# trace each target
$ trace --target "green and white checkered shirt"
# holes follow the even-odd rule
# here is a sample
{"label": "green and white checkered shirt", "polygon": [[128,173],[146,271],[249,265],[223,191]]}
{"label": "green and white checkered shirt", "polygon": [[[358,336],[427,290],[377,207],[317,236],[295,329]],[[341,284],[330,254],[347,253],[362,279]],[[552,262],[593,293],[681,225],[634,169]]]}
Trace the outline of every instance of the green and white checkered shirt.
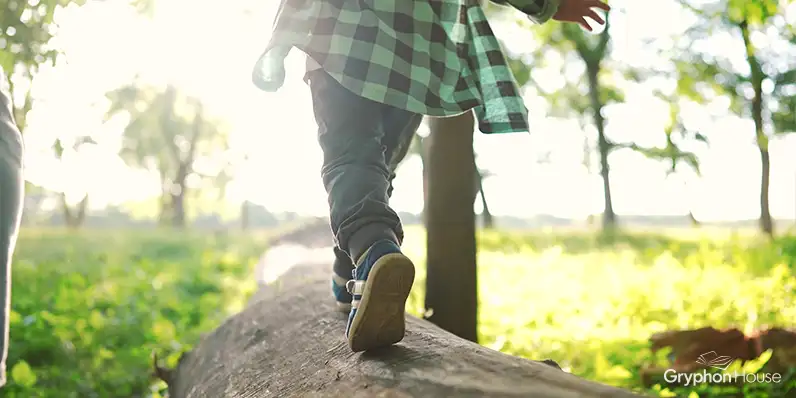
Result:
{"label": "green and white checkered shirt", "polygon": [[[274,91],[281,87],[284,77],[284,59],[292,47],[300,49],[313,61],[350,91],[365,98],[417,113],[433,116],[453,116],[474,108],[482,133],[529,132],[528,113],[499,43],[489,25],[479,0],[282,0],[274,25],[272,38],[254,70],[254,82],[263,90]],[[536,23],[544,23],[556,13],[560,0],[491,0],[497,4],[510,5],[524,13]]]}

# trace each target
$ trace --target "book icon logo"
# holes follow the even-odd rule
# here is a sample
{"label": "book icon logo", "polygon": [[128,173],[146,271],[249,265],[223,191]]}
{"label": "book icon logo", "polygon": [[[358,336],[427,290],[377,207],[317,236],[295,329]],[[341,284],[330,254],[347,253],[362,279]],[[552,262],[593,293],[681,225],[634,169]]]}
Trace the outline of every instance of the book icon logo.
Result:
{"label": "book icon logo", "polygon": [[722,370],[726,370],[733,361],[733,358],[728,356],[719,356],[715,351],[711,351],[702,354],[699,356],[696,362],[703,365]]}

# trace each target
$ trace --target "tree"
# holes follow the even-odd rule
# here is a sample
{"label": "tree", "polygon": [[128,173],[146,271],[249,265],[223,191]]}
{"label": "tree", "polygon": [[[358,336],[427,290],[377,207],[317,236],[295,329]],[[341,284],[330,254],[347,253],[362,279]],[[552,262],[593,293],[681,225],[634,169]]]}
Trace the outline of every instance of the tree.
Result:
{"label": "tree", "polygon": [[[418,134],[416,134],[411,144],[409,151],[409,153],[417,156],[421,159],[423,199],[424,206],[421,215],[425,221],[426,205],[428,194],[428,158],[426,141],[424,137]],[[428,121],[428,117],[423,120]]]}
{"label": "tree", "polygon": [[[0,65],[7,73],[12,96],[12,101],[15,118],[20,130],[24,133],[27,113],[32,109],[33,103],[30,87],[30,83],[41,65],[49,63],[54,64],[59,52],[49,44],[54,32],[53,23],[56,14],[59,9],[72,4],[82,5],[86,0],[33,1],[13,0],[0,0]],[[19,87],[15,86],[14,76],[15,72],[22,79],[28,83],[21,103],[14,102],[15,97],[19,96]]]}
{"label": "tree", "polygon": [[597,35],[588,34],[576,24],[548,24],[534,29],[538,34],[540,42],[545,43],[546,49],[537,51],[532,62],[536,66],[544,66],[551,51],[559,53],[563,59],[562,68],[562,76],[573,75],[568,68],[576,68],[576,75],[581,78],[567,81],[564,87],[545,90],[543,82],[536,80],[523,60],[513,59],[512,65],[518,80],[525,76],[551,104],[551,115],[566,118],[576,117],[584,125],[592,125],[597,131],[597,147],[604,195],[603,230],[610,231],[616,226],[616,216],[613,207],[610,179],[609,154],[619,147],[609,140],[606,134],[606,121],[603,114],[607,106],[625,101],[621,91],[609,82],[609,73],[620,68],[610,64],[610,22],[606,17],[607,22],[603,31]]}
{"label": "tree", "polygon": [[[228,160],[225,155],[228,148],[227,135],[222,125],[208,117],[201,102],[197,99],[179,93],[176,87],[170,85],[163,89],[135,82],[106,94],[111,103],[108,112],[109,118],[119,114],[126,114],[130,120],[124,131],[124,141],[120,156],[132,167],[143,169],[157,173],[162,185],[160,223],[180,227],[186,226],[186,199],[191,186],[210,181],[228,181],[227,174]],[[206,170],[198,170],[196,164],[201,161]]]}
{"label": "tree", "polygon": [[472,112],[467,112],[458,116],[443,118],[430,118],[430,134],[427,140],[428,169],[427,198],[425,206],[425,218],[427,234],[427,272],[425,306],[428,320],[447,331],[467,340],[477,342],[477,276],[474,202],[477,190],[475,186],[476,172],[473,148],[474,120]]}
{"label": "tree", "polygon": [[[769,205],[770,177],[771,166],[769,148],[772,134],[770,126],[778,129],[787,127],[781,123],[783,112],[793,113],[785,110],[793,95],[789,90],[782,88],[791,84],[796,73],[792,54],[794,50],[793,28],[788,26],[779,8],[782,3],[776,0],[764,0],[752,2],[740,0],[715,0],[708,3],[700,2],[697,7],[686,0],[681,0],[681,4],[697,22],[680,39],[672,51],[679,74],[678,87],[681,93],[697,101],[706,102],[716,96],[729,99],[729,109],[738,116],[751,119],[754,126],[755,143],[759,151],[761,162],[760,216],[759,221],[761,229],[766,235],[773,236],[774,227]],[[723,32],[731,34],[743,48],[743,58],[748,69],[734,67],[732,53],[713,51],[706,41],[717,32]],[[770,84],[776,88],[768,95],[764,86]],[[760,45],[761,40],[755,40],[755,36],[766,39],[767,44]]]}
{"label": "tree", "polygon": [[491,176],[491,173],[478,167],[477,162],[475,165],[475,185],[476,195],[481,198],[482,208],[481,219],[483,228],[488,229],[494,228],[494,219],[489,208],[487,198],[486,200],[485,191],[483,185],[484,180]]}
{"label": "tree", "polygon": [[[87,191],[73,209],[69,202],[66,192],[59,192],[59,201],[65,224],[68,228],[75,229],[79,228],[84,223],[88,208],[89,196]],[[72,140],[71,145],[65,145],[66,139],[60,138],[56,139],[53,148],[54,155],[59,161],[63,161],[64,154],[67,149],[78,152],[83,145],[96,143],[90,136],[78,136]]]}

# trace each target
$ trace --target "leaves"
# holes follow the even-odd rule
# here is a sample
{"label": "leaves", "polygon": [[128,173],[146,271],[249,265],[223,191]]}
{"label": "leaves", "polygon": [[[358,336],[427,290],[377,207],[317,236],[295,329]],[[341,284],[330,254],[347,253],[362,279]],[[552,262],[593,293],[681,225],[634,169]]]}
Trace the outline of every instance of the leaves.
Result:
{"label": "leaves", "polygon": [[15,383],[21,386],[26,387],[31,387],[36,384],[37,378],[35,374],[28,363],[23,360],[18,362],[12,367],[11,372],[11,380]]}

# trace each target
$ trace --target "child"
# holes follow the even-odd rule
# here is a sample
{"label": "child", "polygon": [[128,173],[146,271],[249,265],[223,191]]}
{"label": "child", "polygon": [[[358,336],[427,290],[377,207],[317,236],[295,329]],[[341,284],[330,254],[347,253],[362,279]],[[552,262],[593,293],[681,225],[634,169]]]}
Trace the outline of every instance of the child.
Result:
{"label": "child", "polygon": [[14,250],[21,214],[23,181],[22,176],[22,138],[13,118],[11,99],[4,70],[0,67],[0,388],[5,384],[6,362],[8,350],[10,305],[11,267],[11,257]]}
{"label": "child", "polygon": [[[322,177],[328,196],[331,224],[336,243],[332,290],[341,308],[351,307],[345,334],[351,349],[356,352],[394,344],[403,339],[405,331],[404,316],[405,303],[414,279],[414,265],[400,250],[403,233],[398,215],[388,205],[395,168],[402,158],[424,115],[440,117],[453,116],[474,109],[482,133],[529,132],[527,112],[514,79],[478,0],[282,0],[269,45],[255,67],[253,80],[262,90],[275,91],[282,85],[284,77],[284,58],[293,46],[308,54],[306,79],[310,85],[319,141],[324,154]],[[537,24],[552,19],[578,23],[590,30],[586,17],[605,23],[591,8],[610,9],[599,0],[492,0],[518,8]]]}

